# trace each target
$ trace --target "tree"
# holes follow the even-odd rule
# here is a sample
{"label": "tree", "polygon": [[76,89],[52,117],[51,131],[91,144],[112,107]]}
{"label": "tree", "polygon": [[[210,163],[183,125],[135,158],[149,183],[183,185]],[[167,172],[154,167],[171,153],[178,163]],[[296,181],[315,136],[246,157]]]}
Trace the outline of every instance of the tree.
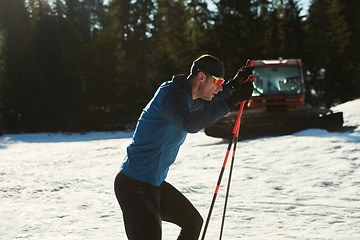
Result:
{"label": "tree", "polygon": [[[192,31],[190,27],[190,16],[184,4],[184,0],[175,1],[173,0],[159,0],[157,12],[155,16],[155,28],[153,32],[154,46],[157,56],[157,69],[158,83],[170,79],[172,75],[183,74],[188,74],[184,71],[189,69],[195,53],[191,35]],[[199,38],[198,41],[202,41]]]}
{"label": "tree", "polygon": [[345,0],[341,0],[340,3],[342,3],[343,8],[341,9],[341,13],[344,17],[347,23],[348,29],[351,34],[349,38],[349,43],[345,50],[345,57],[348,61],[348,71],[346,76],[349,80],[347,88],[347,95],[349,100],[360,97],[360,15],[358,14],[358,10],[360,7],[360,1]]}
{"label": "tree", "polygon": [[[141,59],[144,55],[143,47],[144,35],[142,35],[143,39],[140,39],[140,35],[138,30],[137,21],[134,14],[136,4],[129,0],[115,0],[111,2],[110,1],[109,10],[112,22],[107,31],[112,42],[114,61],[116,72],[115,80],[119,85],[119,94],[121,101],[124,116],[135,114],[139,112],[144,105],[144,97],[142,93],[145,89],[146,83],[143,82],[144,76],[144,64],[145,60],[141,61]],[[136,27],[137,32],[133,31]]]}
{"label": "tree", "polygon": [[14,0],[10,1],[6,0],[0,0],[0,28],[3,38],[3,43],[2,52],[4,72],[0,81],[0,118],[1,124],[10,132],[16,131],[17,129],[21,128],[22,120],[22,113],[26,108],[24,96],[27,92],[26,85],[26,77],[28,77],[31,70],[28,64],[30,61],[30,20],[29,13],[26,8],[24,0]]}
{"label": "tree", "polygon": [[248,58],[253,58],[255,55],[253,50],[257,47],[253,45],[255,30],[253,21],[255,17],[252,4],[250,0],[244,0],[240,1],[234,0],[220,0],[217,5],[218,7],[218,14],[215,19],[215,24],[214,24],[216,47],[218,50],[214,54],[224,61],[226,68],[225,76],[232,76],[236,73],[237,69],[243,65]]}
{"label": "tree", "polygon": [[25,95],[31,100],[28,104],[23,118],[26,124],[25,129],[32,132],[45,131],[73,131],[77,129],[77,122],[76,111],[73,107],[77,105],[76,94],[73,94],[72,81],[67,70],[67,65],[65,57],[65,50],[63,46],[63,38],[61,28],[58,27],[56,19],[48,2],[43,0],[29,0],[29,10],[31,13],[32,28],[31,53],[32,62],[28,63],[31,67],[32,71],[27,80],[27,87],[29,94]]}
{"label": "tree", "polygon": [[298,6],[298,1],[288,0],[285,5],[285,9],[283,19],[283,29],[284,33],[283,46],[283,54],[280,55],[285,58],[301,58],[303,55],[303,41],[304,37],[303,28],[303,17],[305,16],[300,16],[300,12],[301,10]]}
{"label": "tree", "polygon": [[200,53],[211,53],[217,51],[213,48],[212,50],[211,46],[214,45],[214,34],[215,32],[213,28],[213,23],[216,13],[209,10],[206,1],[202,0],[191,0],[187,7],[187,11],[189,15],[189,26],[190,32],[189,32],[191,40],[192,46],[192,59],[196,59]]}
{"label": "tree", "polygon": [[[307,93],[308,99],[314,103],[323,101],[328,108],[336,101],[345,101],[347,92],[347,79],[343,79],[347,66],[347,61],[344,57],[344,51],[349,41],[350,34],[343,16],[340,14],[341,6],[338,0],[318,0],[313,2],[309,10],[309,16],[306,22],[306,30],[307,34],[306,49],[307,53],[306,62],[312,74],[312,78],[307,87]],[[317,94],[316,98],[308,91],[313,89]],[[323,78],[320,73],[324,73]]]}

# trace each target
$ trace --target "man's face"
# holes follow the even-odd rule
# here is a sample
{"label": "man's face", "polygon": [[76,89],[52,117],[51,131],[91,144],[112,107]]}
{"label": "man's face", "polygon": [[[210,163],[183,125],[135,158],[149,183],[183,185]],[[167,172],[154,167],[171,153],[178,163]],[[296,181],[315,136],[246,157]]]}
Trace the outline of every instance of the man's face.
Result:
{"label": "man's face", "polygon": [[206,76],[206,80],[202,83],[201,90],[201,98],[205,99],[203,100],[211,101],[212,99],[218,92],[223,90],[222,85],[220,85],[220,86],[215,83],[215,79],[214,78],[210,76]]}

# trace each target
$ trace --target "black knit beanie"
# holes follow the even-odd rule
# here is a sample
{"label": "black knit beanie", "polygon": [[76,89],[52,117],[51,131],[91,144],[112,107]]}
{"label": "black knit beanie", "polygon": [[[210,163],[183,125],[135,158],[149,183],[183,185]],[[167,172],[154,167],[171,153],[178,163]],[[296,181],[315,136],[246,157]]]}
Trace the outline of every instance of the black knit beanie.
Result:
{"label": "black knit beanie", "polygon": [[190,70],[190,75],[196,75],[201,71],[208,73],[217,77],[224,77],[224,66],[222,62],[216,58],[208,54],[206,54],[201,56],[193,62],[191,67]]}

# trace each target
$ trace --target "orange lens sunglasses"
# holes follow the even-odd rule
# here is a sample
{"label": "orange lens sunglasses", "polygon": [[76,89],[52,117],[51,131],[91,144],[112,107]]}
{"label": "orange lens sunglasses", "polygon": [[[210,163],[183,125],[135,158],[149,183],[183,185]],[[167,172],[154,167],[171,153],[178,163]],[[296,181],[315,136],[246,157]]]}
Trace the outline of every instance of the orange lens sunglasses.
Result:
{"label": "orange lens sunglasses", "polygon": [[208,73],[199,69],[198,70],[198,71],[203,72],[205,75],[210,76],[215,79],[215,84],[218,84],[216,85],[221,86],[225,81],[223,78],[214,76],[214,75]]}

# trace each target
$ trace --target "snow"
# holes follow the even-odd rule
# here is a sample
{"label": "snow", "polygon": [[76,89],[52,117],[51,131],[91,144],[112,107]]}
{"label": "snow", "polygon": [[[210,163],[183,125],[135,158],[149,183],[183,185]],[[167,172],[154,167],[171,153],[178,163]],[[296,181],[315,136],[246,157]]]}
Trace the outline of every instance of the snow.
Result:
{"label": "snow", "polygon": [[[222,239],[360,239],[360,127],[356,127],[354,131],[341,133],[315,129],[311,129],[287,136],[261,138],[238,142],[224,231]],[[7,134],[0,137],[0,239],[57,239],[126,239],[121,212],[113,192],[113,182],[128,145],[131,141],[132,132],[94,133],[82,134]],[[167,180],[187,196],[197,208],[205,221],[228,144],[219,139],[206,136],[202,131],[196,134],[189,134],[175,163],[171,168]],[[229,159],[205,239],[218,239],[230,163]],[[344,111],[345,126],[360,126],[360,100],[355,100],[335,107],[334,110]],[[163,222],[163,240],[176,239],[179,230],[177,226]]]}
{"label": "snow", "polygon": [[337,111],[342,111],[343,113],[344,121],[344,125],[349,126],[354,126],[359,125],[360,119],[360,108],[359,110],[360,103],[360,99],[356,99],[358,100],[350,101],[332,108],[332,110]]}

